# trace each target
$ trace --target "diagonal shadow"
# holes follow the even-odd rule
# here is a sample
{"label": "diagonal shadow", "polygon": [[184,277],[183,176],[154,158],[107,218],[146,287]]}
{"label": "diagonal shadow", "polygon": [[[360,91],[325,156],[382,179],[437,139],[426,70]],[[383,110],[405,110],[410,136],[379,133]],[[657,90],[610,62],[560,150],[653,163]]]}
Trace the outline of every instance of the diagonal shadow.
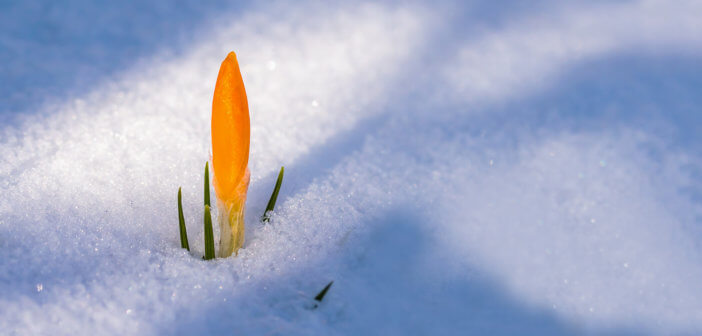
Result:
{"label": "diagonal shadow", "polygon": [[0,99],[0,124],[12,123],[19,115],[36,113],[42,106],[56,99],[83,96],[97,84],[115,76],[145,58],[158,53],[164,53],[177,55],[187,50],[188,45],[199,38],[200,30],[212,18],[224,12],[236,11],[250,5],[245,3],[220,0],[210,1],[184,0],[173,3],[134,1],[100,1],[73,0],[61,2],[41,1],[0,1]]}
{"label": "diagonal shadow", "polygon": [[[643,149],[657,162],[669,151],[680,151],[698,159],[702,158],[702,116],[699,112],[702,105],[702,97],[698,92],[702,85],[702,62],[696,54],[680,54],[666,55],[627,52],[600,58],[578,64],[565,70],[551,88],[528,96],[480,108],[476,116],[460,118],[445,131],[478,133],[505,138],[513,146],[517,146],[522,134],[543,134],[605,132],[616,134],[623,129],[632,129],[640,131],[653,140]],[[683,167],[683,172],[689,174],[692,183],[681,191],[699,205],[702,200],[702,169],[690,164]],[[697,222],[702,224],[702,217],[698,217]]]}

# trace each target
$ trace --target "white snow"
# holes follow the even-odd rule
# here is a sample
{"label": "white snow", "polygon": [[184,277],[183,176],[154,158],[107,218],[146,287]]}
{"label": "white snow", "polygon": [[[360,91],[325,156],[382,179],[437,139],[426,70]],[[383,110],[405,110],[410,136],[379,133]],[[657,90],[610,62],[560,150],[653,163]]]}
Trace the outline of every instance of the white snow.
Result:
{"label": "white snow", "polygon": [[[702,250],[701,89],[702,7],[696,1],[642,1],[553,4],[541,1],[532,8],[488,2],[324,5],[317,2],[231,5],[185,1],[181,6],[117,4],[104,8],[75,0],[62,7],[26,2],[0,6],[0,191],[0,334],[183,334],[437,334],[694,334],[702,332]],[[247,91],[252,118],[251,181],[247,205],[247,240],[238,257],[202,262],[202,169],[209,156],[209,117],[213,87],[219,64],[229,50],[237,51]],[[272,223],[258,222],[281,164],[287,170]],[[181,185],[192,255],[179,247],[175,192]],[[334,285],[317,309],[310,309],[314,295],[333,279]]]}

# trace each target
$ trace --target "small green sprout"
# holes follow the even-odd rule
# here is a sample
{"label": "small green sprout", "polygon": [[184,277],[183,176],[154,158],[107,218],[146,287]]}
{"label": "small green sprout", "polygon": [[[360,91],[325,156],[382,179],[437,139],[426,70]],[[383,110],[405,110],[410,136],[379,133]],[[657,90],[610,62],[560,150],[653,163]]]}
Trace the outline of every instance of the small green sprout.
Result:
{"label": "small green sprout", "polygon": [[179,221],[180,235],[181,243],[181,247],[190,251],[189,246],[186,229],[183,211],[182,204],[181,188],[179,186],[178,195],[178,203]]}
{"label": "small green sprout", "polygon": [[214,239],[213,232],[212,222],[210,210],[210,206],[205,204],[204,225],[204,232],[205,252],[204,259],[207,260],[214,259],[215,257]]}
{"label": "small green sprout", "polygon": [[262,222],[270,222],[270,211],[273,211],[276,203],[280,188],[282,183],[284,172],[284,167],[281,167],[274,188],[273,192],[270,198],[265,211],[262,217]]}
{"label": "small green sprout", "polygon": [[205,254],[204,259],[206,260],[215,259],[214,237],[213,233],[212,220],[210,210],[211,205],[210,201],[209,182],[209,171],[208,167],[210,163],[206,162],[204,180],[204,205],[205,209],[204,218],[204,230]]}
{"label": "small green sprout", "polygon": [[332,281],[326,285],[315,297],[314,300],[321,302],[332,285],[334,281]]}

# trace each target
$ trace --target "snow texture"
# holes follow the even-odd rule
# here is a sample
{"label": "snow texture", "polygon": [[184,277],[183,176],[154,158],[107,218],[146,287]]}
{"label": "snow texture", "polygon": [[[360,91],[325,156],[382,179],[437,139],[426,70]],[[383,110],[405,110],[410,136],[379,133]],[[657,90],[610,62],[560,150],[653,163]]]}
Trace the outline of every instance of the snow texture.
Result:
{"label": "snow texture", "polygon": [[[314,2],[243,4],[183,0],[177,4],[72,0],[64,2],[9,1],[0,3],[0,329],[2,335],[194,335],[217,334],[270,335],[429,335],[702,334],[702,45],[702,5],[697,1],[507,2],[332,4]],[[246,242],[238,257],[203,262],[202,203],[203,168],[210,155],[209,121],[212,92],[219,64],[229,50],[237,51],[249,99],[252,129]],[[287,168],[277,206],[269,225],[259,221],[281,164]],[[179,247],[176,192],[181,185],[192,254]],[[312,298],[331,280],[335,283],[316,310]]]}

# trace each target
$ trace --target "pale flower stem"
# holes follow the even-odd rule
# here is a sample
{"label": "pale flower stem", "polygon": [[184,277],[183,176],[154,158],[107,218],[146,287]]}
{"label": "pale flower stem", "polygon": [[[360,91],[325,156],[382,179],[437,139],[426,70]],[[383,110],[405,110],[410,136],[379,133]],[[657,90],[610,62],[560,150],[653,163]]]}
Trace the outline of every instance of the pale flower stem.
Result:
{"label": "pale flower stem", "polygon": [[242,247],[244,240],[245,227],[244,222],[245,208],[242,203],[238,205],[234,204],[230,206],[218,200],[218,207],[220,210],[218,220],[220,227],[220,242],[219,257],[222,258],[228,257],[235,253]]}

